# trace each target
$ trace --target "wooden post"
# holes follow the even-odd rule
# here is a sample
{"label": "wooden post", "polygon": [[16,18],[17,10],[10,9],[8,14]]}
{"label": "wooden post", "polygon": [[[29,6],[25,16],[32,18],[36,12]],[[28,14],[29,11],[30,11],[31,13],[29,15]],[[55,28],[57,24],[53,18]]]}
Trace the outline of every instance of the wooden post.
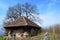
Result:
{"label": "wooden post", "polygon": [[13,40],[16,40],[16,35],[14,33],[13,38]]}

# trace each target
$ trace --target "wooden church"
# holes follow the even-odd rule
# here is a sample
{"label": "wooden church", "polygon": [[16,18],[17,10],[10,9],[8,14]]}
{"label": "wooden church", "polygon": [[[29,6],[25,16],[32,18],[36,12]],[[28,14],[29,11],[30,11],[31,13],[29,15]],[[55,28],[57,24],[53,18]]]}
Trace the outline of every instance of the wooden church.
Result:
{"label": "wooden church", "polygon": [[37,24],[33,22],[29,19],[26,17],[22,16],[16,20],[12,22],[7,23],[4,27],[5,29],[5,36],[13,37],[11,36],[20,37],[25,37],[39,35],[37,34],[41,32],[41,27],[37,25]]}

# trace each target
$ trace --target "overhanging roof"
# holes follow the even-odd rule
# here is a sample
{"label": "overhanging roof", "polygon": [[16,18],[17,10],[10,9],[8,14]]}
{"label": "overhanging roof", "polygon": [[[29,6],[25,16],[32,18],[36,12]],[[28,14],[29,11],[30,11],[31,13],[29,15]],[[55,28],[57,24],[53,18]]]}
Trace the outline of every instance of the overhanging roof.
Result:
{"label": "overhanging roof", "polygon": [[7,23],[4,28],[11,27],[16,27],[27,26],[37,27],[41,27],[39,26],[38,25],[27,18],[23,16],[18,19],[12,22]]}

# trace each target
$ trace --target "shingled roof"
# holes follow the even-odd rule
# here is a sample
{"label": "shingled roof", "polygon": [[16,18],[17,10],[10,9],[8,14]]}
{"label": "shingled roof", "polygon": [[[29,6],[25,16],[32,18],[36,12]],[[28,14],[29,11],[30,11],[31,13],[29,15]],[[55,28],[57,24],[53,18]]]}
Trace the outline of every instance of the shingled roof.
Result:
{"label": "shingled roof", "polygon": [[9,27],[16,27],[27,26],[37,27],[41,27],[39,26],[35,23],[23,16],[18,19],[12,22],[7,23],[4,28]]}

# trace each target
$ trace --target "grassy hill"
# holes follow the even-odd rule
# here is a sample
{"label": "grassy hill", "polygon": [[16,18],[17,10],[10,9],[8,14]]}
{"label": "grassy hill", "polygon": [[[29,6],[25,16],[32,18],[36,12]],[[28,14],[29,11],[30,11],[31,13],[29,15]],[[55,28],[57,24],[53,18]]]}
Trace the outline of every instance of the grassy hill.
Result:
{"label": "grassy hill", "polygon": [[[43,40],[44,36],[45,33],[43,31],[41,34],[33,37],[26,38],[24,39],[24,38],[20,40],[42,40]],[[60,40],[60,34],[56,34],[54,37],[53,33],[49,33],[50,40]],[[3,37],[5,36],[0,36],[0,40],[5,40],[7,39]],[[21,39],[16,39],[19,40]]]}

